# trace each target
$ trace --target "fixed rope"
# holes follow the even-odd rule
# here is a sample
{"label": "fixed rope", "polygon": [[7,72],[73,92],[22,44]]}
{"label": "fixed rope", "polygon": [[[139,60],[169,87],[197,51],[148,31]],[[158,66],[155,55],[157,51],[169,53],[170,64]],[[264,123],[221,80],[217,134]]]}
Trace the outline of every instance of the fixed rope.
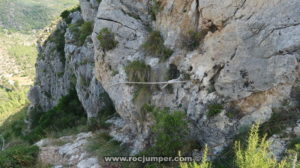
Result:
{"label": "fixed rope", "polygon": [[175,79],[172,80],[160,82],[122,82],[116,83],[112,85],[108,86],[111,87],[115,86],[117,85],[126,84],[130,84],[145,85],[155,85],[166,84],[161,88],[165,88],[167,85],[172,84],[174,84],[185,83],[189,81],[179,81]]}

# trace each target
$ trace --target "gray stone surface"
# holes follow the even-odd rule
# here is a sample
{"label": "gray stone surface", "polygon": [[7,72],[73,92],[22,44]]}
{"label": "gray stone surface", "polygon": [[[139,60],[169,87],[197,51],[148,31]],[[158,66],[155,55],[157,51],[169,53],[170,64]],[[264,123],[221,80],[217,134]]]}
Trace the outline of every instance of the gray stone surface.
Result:
{"label": "gray stone surface", "polygon": [[[49,42],[40,49],[40,55],[47,59],[38,59],[36,71],[37,75],[35,85],[31,90],[29,97],[33,106],[39,105],[45,110],[54,106],[59,98],[67,93],[70,88],[71,76],[75,75],[75,83],[77,94],[89,117],[94,117],[104,105],[100,95],[106,91],[112,100],[120,117],[112,119],[111,135],[116,139],[131,145],[132,153],[136,153],[144,148],[150,134],[150,127],[153,121],[149,115],[143,116],[139,110],[143,103],[138,104],[133,101],[135,90],[134,85],[117,84],[128,80],[125,70],[126,65],[135,60],[144,60],[158,76],[153,77],[153,81],[163,81],[170,64],[175,65],[181,73],[178,79],[187,82],[173,85],[171,92],[164,89],[153,91],[149,103],[159,107],[167,107],[178,110],[186,111],[191,132],[200,143],[208,143],[211,152],[217,154],[228,144],[232,141],[232,137],[243,127],[259,121],[262,123],[268,121],[273,113],[272,109],[280,107],[285,99],[289,102],[291,89],[295,86],[299,86],[300,19],[299,15],[300,1],[296,0],[283,1],[277,0],[225,0],[221,3],[216,0],[195,0],[191,1],[173,0],[160,0],[163,9],[156,15],[156,21],[151,20],[148,10],[150,5],[147,0],[102,0],[100,5],[94,0],[80,0],[82,11],[82,18],[87,21],[94,21],[94,28],[92,36],[87,39],[84,45],[80,47],[75,45],[72,33],[66,28],[65,65],[60,60],[59,55],[54,49],[56,44]],[[175,50],[170,58],[165,61],[160,61],[152,55],[146,55],[140,47],[147,38],[149,26],[160,31],[165,40],[165,45]],[[182,34],[194,29],[207,32],[199,47],[192,51],[187,51],[181,47]],[[115,35],[118,44],[115,49],[104,52],[100,46],[97,36],[103,28],[109,28]],[[216,102],[227,107],[219,114],[211,118],[207,116],[208,106],[211,102]],[[226,114],[234,110],[229,104],[240,109],[239,115],[229,119]],[[72,22],[79,18],[78,13],[74,13]],[[66,27],[65,23],[59,23],[58,28]],[[88,82],[82,83],[82,79]]]}
{"label": "gray stone surface", "polygon": [[90,132],[82,133],[75,135],[63,137],[56,139],[43,139],[35,144],[40,148],[39,156],[38,156],[40,161],[45,164],[50,164],[54,167],[58,167],[91,168],[101,168],[100,164],[97,158],[86,152],[86,146],[89,138],[90,138],[94,135]]}

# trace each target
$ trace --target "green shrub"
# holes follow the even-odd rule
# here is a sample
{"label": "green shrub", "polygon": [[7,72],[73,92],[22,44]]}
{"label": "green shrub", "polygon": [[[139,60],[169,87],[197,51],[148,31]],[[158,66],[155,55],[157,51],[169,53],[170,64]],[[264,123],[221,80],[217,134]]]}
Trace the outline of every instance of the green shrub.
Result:
{"label": "green shrub", "polygon": [[[297,137],[293,139],[289,142],[288,147],[288,149],[297,149],[298,148],[299,151],[297,152],[300,152],[300,145],[299,146],[300,142],[300,137]],[[298,145],[299,147],[297,147]]]}
{"label": "green shrub", "polygon": [[99,33],[98,37],[97,35],[97,39],[98,39],[100,43],[100,47],[105,51],[108,51],[114,49],[118,44],[118,43],[115,39],[115,34],[112,32],[107,28],[103,28]]}
{"label": "green shrub", "polygon": [[4,121],[11,115],[16,113],[25,106],[28,102],[26,95],[27,95],[28,88],[26,87],[14,88],[14,86],[12,86],[8,85],[7,88],[8,86],[7,90],[3,88],[2,89],[0,85],[0,127]]}
{"label": "green shrub", "polygon": [[[221,166],[217,166],[215,167],[230,168],[284,168],[288,168],[291,163],[287,163],[285,159],[280,162],[273,158],[268,149],[269,145],[268,141],[266,139],[266,135],[262,138],[260,138],[258,133],[259,129],[259,124],[255,124],[250,129],[247,141],[247,145],[243,148],[240,142],[241,141],[237,141],[236,140],[234,150],[235,148],[235,161],[234,159],[235,164],[231,166],[228,166],[224,161]],[[181,168],[205,168],[210,167],[210,163],[206,161],[207,148],[205,153],[204,151],[204,155],[201,164],[194,163],[189,165],[185,163],[181,164]]]}
{"label": "green shrub", "polygon": [[69,94],[61,98],[56,106],[50,110],[46,112],[42,112],[38,113],[34,119],[33,118],[32,122],[35,123],[33,127],[31,132],[24,137],[25,140],[31,143],[33,143],[49,134],[53,134],[57,132],[61,132],[65,129],[75,128],[75,127],[86,124],[86,116],[83,108],[78,98],[75,90],[71,90]]}
{"label": "green shrub", "polygon": [[238,140],[235,144],[236,161],[235,159],[235,161],[238,168],[286,168],[287,165],[284,159],[281,163],[280,161],[280,163],[276,161],[276,159],[271,158],[271,157],[268,150],[269,145],[265,135],[263,138],[259,138],[258,132],[259,126],[259,124],[254,124],[256,125],[253,125],[249,133],[249,135],[247,143],[247,147],[243,150]]}
{"label": "green shrub", "polygon": [[65,45],[65,40],[64,33],[65,35],[65,30],[62,30],[56,29],[50,37],[49,40],[54,43],[55,43],[57,52],[60,53],[60,59],[63,64],[65,64],[66,59],[65,58],[65,53],[64,49]]}
{"label": "green shrub", "polygon": [[287,128],[296,126],[297,122],[299,119],[300,118],[297,108],[291,107],[287,107],[289,108],[283,108],[273,109],[273,112],[271,118],[266,122],[261,125],[261,129],[259,130],[263,133],[265,133],[269,136],[273,136],[271,135],[277,134],[281,132]]}
{"label": "green shrub", "polygon": [[93,29],[93,23],[91,22],[85,22],[82,21],[72,24],[71,23],[68,27],[70,31],[71,32],[72,32],[74,38],[77,42],[77,44],[81,46],[82,45],[83,45],[85,41],[87,36],[88,36],[92,33]]}
{"label": "green shrub", "polygon": [[208,117],[212,117],[220,113],[223,109],[223,105],[216,103],[210,103],[208,106],[208,111],[207,115]]}
{"label": "green shrub", "polygon": [[77,5],[75,6],[70,9],[69,8],[70,13],[76,12],[77,11],[81,11],[80,5]]}
{"label": "green shrub", "polygon": [[151,4],[148,10],[150,15],[152,16],[150,17],[154,20],[156,20],[156,15],[160,12],[161,8],[160,3],[156,0],[151,0]]}
{"label": "green shrub", "polygon": [[155,118],[156,118],[156,123],[153,128],[153,131],[156,136],[155,141],[155,146],[154,144],[155,151],[164,156],[172,156],[176,155],[180,148],[184,146],[185,137],[187,134],[187,122],[183,119],[185,119],[185,115],[181,112],[175,112],[172,114],[168,114],[168,111],[162,110],[163,111],[158,111]]}
{"label": "green shrub", "polygon": [[[151,67],[143,62],[141,61],[133,61],[125,67],[125,71],[127,75],[128,79],[128,81],[133,82],[149,82],[151,77]],[[134,98],[133,99],[137,104],[142,105],[146,103],[148,103],[149,98],[151,95],[151,87],[148,85],[134,85],[136,86],[136,90],[134,94]]]}
{"label": "green shrub", "polygon": [[21,138],[23,134],[23,130],[26,126],[24,121],[26,116],[27,108],[28,107],[24,107],[24,108],[14,114],[10,114],[12,115],[6,119],[0,127],[0,131],[1,137],[2,135],[5,140],[6,145],[7,144],[13,141],[19,141]]}
{"label": "green shrub", "polygon": [[242,111],[241,111],[240,107],[237,106],[233,104],[228,104],[225,109],[226,111],[225,115],[229,118],[231,119],[238,118],[238,119],[242,117],[243,115]]}
{"label": "green shrub", "polygon": [[60,15],[62,19],[65,19],[69,17],[70,13],[70,11],[68,10],[64,10],[66,11],[63,11]]}
{"label": "green shrub", "polygon": [[150,80],[151,68],[150,66],[145,64],[144,62],[140,61],[133,61],[125,67],[125,70],[127,74],[128,80],[132,82],[148,82]]}
{"label": "green shrub", "polygon": [[182,48],[184,48],[190,51],[192,51],[197,48],[200,44],[201,41],[203,40],[207,33],[207,31],[191,31],[193,30],[189,31],[182,35],[181,40],[181,44]]}
{"label": "green shrub", "polygon": [[82,45],[83,45],[84,42],[87,36],[88,36],[92,33],[93,29],[93,23],[91,22],[86,22],[82,24],[80,28],[79,44]]}
{"label": "green shrub", "polygon": [[148,155],[157,156],[177,156],[178,152],[179,151],[183,148],[186,143],[188,132],[187,121],[184,119],[186,118],[184,113],[177,111],[172,112],[168,109],[160,109],[150,106],[146,105],[143,109],[147,111],[153,113],[155,119],[155,123],[153,127],[152,126],[152,130],[154,134],[154,145],[145,151]]}
{"label": "green shrub", "polygon": [[60,14],[61,18],[65,20],[67,24],[70,24],[72,20],[72,19],[73,18],[69,17],[71,13],[75,12],[76,11],[80,11],[80,6],[79,5],[77,6],[72,8],[64,11]]}
{"label": "green shrub", "polygon": [[5,168],[32,168],[35,164],[37,160],[37,156],[39,151],[39,148],[36,146],[23,145],[25,144],[21,145],[19,145],[8,148],[6,150],[2,151],[0,151],[0,167]]}
{"label": "green shrub", "polygon": [[80,21],[79,23],[69,24],[68,27],[71,33],[72,33],[75,40],[79,40],[80,34],[80,27],[82,24]]}
{"label": "green shrub", "polygon": [[173,51],[165,46],[164,44],[164,40],[159,31],[151,31],[147,39],[143,45],[142,44],[142,48],[146,54],[148,54],[152,56],[158,57],[163,61],[167,60],[173,53]]}

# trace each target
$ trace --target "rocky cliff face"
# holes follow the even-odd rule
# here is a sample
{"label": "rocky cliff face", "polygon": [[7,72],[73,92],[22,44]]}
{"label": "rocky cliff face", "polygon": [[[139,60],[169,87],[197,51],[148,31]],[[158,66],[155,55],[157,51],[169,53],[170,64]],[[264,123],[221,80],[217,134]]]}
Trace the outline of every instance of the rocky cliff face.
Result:
{"label": "rocky cliff face", "polygon": [[[30,91],[31,108],[39,107],[46,111],[55,105],[61,96],[66,95],[69,89],[75,87],[79,98],[89,118],[97,117],[98,113],[105,107],[105,92],[109,95],[120,117],[111,119],[111,134],[115,139],[131,145],[133,154],[144,148],[151,132],[150,127],[153,122],[148,114],[142,112],[141,107],[146,103],[161,107],[169,107],[173,109],[185,111],[189,120],[191,133],[199,143],[207,143],[213,153],[219,153],[225,146],[231,142],[234,135],[243,127],[258,121],[262,123],[266,122],[270,119],[275,108],[281,107],[283,102],[287,102],[291,106],[296,105],[292,95],[299,88],[300,34],[300,20],[299,13],[300,1],[296,0],[283,1],[275,0],[268,1],[228,0],[223,1],[209,0],[160,0],[156,1],[144,0],[103,0],[99,3],[95,0],[80,0],[81,10],[71,13],[72,25],[83,20],[93,22],[93,33],[87,37],[83,45],[78,45],[73,32],[64,20],[59,22],[54,33],[39,48],[39,57],[36,67],[37,74],[35,85]],[[174,81],[167,87],[162,84],[155,84],[150,93],[137,92],[137,85],[123,83],[130,81],[126,68],[137,59],[151,67],[150,78],[149,82],[159,82]],[[147,53],[142,47],[150,34],[149,29],[160,31],[165,46],[173,50],[172,55],[166,59],[162,59],[155,55]],[[98,36],[105,27],[113,33],[118,44],[113,50],[106,50],[101,47]],[[192,37],[187,36],[191,32],[199,32],[198,45],[192,49],[184,47]],[[222,106],[222,111],[213,117],[209,117],[209,108],[212,103]]]}

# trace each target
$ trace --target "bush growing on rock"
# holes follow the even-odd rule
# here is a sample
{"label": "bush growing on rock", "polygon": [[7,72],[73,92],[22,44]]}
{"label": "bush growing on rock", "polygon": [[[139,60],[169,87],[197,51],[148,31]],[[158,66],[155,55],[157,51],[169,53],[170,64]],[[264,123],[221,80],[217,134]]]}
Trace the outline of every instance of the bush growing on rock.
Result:
{"label": "bush growing on rock", "polygon": [[155,124],[152,128],[152,130],[154,134],[154,145],[145,152],[149,154],[156,156],[177,156],[178,153],[186,143],[187,141],[186,137],[188,134],[188,127],[187,122],[185,119],[185,115],[183,112],[177,111],[172,112],[168,109],[161,109],[153,107],[154,106],[145,105],[144,107],[146,111],[151,112],[154,116],[155,120]]}
{"label": "bush growing on rock", "polygon": [[3,151],[0,151],[0,167],[3,168],[33,168],[37,160],[37,156],[39,151],[39,148],[36,146],[31,146],[23,144],[21,145],[17,145],[9,148]]}
{"label": "bush growing on rock", "polygon": [[83,44],[87,37],[88,36],[92,33],[93,29],[93,23],[91,22],[86,22],[82,24],[80,28],[79,44],[82,45],[83,45]]}
{"label": "bush growing on rock", "polygon": [[70,31],[73,35],[74,39],[75,40],[77,41],[77,45],[78,45],[82,46],[84,43],[87,37],[88,36],[92,33],[93,29],[93,23],[91,22],[87,22],[79,21],[79,22],[72,24],[71,23],[68,27]]}
{"label": "bush growing on rock", "polygon": [[49,37],[49,41],[53,42],[54,44],[55,42],[57,52],[60,53],[60,59],[63,64],[65,64],[65,51],[64,53],[65,40],[64,33],[65,35],[65,30],[56,29],[53,34]]}
{"label": "bush growing on rock", "polygon": [[78,6],[80,5],[76,6],[70,9],[68,9],[64,11],[60,14],[61,18],[65,20],[67,24],[70,24],[72,20],[72,19],[73,18],[69,17],[71,13],[75,12],[76,11],[80,11],[80,6]]}
{"label": "bush growing on rock", "polygon": [[223,105],[222,105],[218,103],[213,102],[212,104],[211,102],[208,106],[208,111],[207,115],[208,117],[212,117],[220,113],[223,109]]}
{"label": "bush growing on rock", "polygon": [[160,3],[159,4],[158,0],[152,0],[151,3],[151,4],[148,10],[150,15],[152,16],[150,17],[154,20],[156,20],[156,15],[160,12],[161,8]]}
{"label": "bush growing on rock", "polygon": [[151,68],[150,66],[145,64],[144,62],[140,61],[134,61],[130,63],[125,67],[126,74],[127,72],[128,79],[129,81],[134,82],[148,82],[150,79]]}
{"label": "bush growing on rock", "polygon": [[[127,75],[128,79],[128,81],[133,82],[149,82],[151,77],[151,67],[143,62],[141,61],[133,61],[125,67],[125,71]],[[134,101],[136,101],[139,103],[140,101],[144,101],[146,99],[150,96],[151,96],[151,91],[150,93],[151,88],[147,85],[137,85],[136,91],[134,95]]]}
{"label": "bush growing on rock", "polygon": [[258,129],[259,131],[259,124],[254,124],[256,125],[253,125],[249,133],[248,141],[247,142],[247,147],[243,149],[239,141],[238,140],[235,144],[236,164],[238,168],[285,168],[288,166],[287,165],[284,159],[282,162],[277,162],[276,159],[271,158],[271,157],[268,150],[269,144],[266,139],[266,136],[262,137],[264,138],[259,138]]}
{"label": "bush growing on rock", "polygon": [[68,10],[66,10],[62,12],[60,16],[61,16],[62,19],[67,19],[69,17],[70,11]]}
{"label": "bush growing on rock", "polygon": [[167,48],[164,44],[164,40],[159,31],[151,31],[147,39],[142,46],[142,48],[146,54],[150,55],[151,56],[158,57],[163,61],[167,60],[173,53],[173,51],[169,48]]}
{"label": "bush growing on rock", "polygon": [[34,128],[32,128],[32,131],[24,137],[25,140],[31,143],[33,143],[38,140],[44,137],[48,134],[59,132],[61,132],[65,129],[75,128],[78,126],[87,124],[86,123],[86,116],[83,108],[78,98],[75,90],[71,90],[69,94],[65,96],[60,99],[58,105],[46,112],[37,112],[35,113],[39,113],[35,119],[32,123],[36,123]]}
{"label": "bush growing on rock", "polygon": [[[235,148],[235,166],[233,167],[240,168],[285,168],[292,167],[291,165],[284,160],[280,162],[273,158],[268,149],[269,145],[268,141],[266,139],[266,135],[262,138],[259,137],[259,124],[255,124],[250,129],[247,141],[247,145],[243,148],[240,142],[241,141],[237,141],[236,140],[234,150]],[[194,163],[194,164],[181,163],[181,168],[210,168],[206,165],[211,163],[206,162],[206,152],[204,152],[204,154],[203,159],[201,164]],[[225,165],[221,167],[228,167]],[[202,163],[204,162],[205,164]]]}
{"label": "bush growing on rock", "polygon": [[98,37],[97,35],[97,39],[98,39],[100,43],[100,47],[105,51],[108,51],[113,49],[118,45],[118,41],[115,40],[115,34],[112,32],[107,28],[103,28],[99,33]]}
{"label": "bush growing on rock", "polygon": [[192,51],[196,49],[200,44],[200,43],[204,38],[207,33],[207,31],[195,31],[191,30],[182,35],[181,40],[181,44],[182,48],[186,49],[190,51]]}
{"label": "bush growing on rock", "polygon": [[273,111],[271,118],[266,122],[261,125],[261,130],[263,133],[267,133],[268,136],[272,136],[272,135],[280,133],[289,127],[293,127],[297,125],[297,121],[298,121],[300,117],[299,114],[299,109],[296,108],[298,107],[287,107],[289,108],[284,108],[272,109]]}

